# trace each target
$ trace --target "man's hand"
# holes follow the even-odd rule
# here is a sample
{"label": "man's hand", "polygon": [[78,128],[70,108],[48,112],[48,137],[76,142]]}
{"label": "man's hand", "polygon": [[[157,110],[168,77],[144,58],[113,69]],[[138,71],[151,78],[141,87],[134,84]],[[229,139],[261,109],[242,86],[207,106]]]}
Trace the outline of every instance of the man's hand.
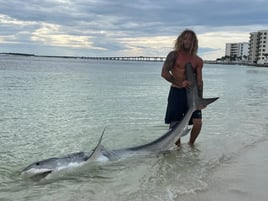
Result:
{"label": "man's hand", "polygon": [[186,80],[185,79],[182,83],[182,87],[190,89],[188,88],[191,88],[192,84],[190,81]]}

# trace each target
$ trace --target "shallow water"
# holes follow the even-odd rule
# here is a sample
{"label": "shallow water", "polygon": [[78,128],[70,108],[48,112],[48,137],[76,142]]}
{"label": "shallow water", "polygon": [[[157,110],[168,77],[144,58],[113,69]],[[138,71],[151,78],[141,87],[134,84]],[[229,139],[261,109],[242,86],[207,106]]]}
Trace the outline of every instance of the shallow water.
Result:
{"label": "shallow water", "polygon": [[243,155],[244,151],[253,144],[257,144],[267,139],[268,129],[268,116],[267,112],[268,104],[268,69],[242,66],[204,65],[204,97],[211,97],[220,96],[220,99],[203,110],[203,128],[194,148],[187,146],[188,136],[182,139],[183,144],[180,149],[154,155],[135,157],[114,162],[89,164],[82,167],[59,172],[42,181],[36,181],[21,176],[20,171],[26,166],[34,161],[81,151],[89,151],[95,146],[104,127],[106,127],[103,143],[109,149],[125,147],[142,144],[154,140],[165,132],[169,126],[164,124],[164,116],[169,86],[160,76],[161,67],[162,63],[144,62],[102,61],[11,56],[0,56],[0,156],[0,200],[178,200],[190,198],[193,194],[210,189],[209,179],[215,169],[219,169],[227,162],[235,158],[238,153]]}

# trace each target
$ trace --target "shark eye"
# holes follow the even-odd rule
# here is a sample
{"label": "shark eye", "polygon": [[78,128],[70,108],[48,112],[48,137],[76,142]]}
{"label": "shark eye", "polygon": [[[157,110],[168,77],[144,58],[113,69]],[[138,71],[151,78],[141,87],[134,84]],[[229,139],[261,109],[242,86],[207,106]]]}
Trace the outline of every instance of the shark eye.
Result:
{"label": "shark eye", "polygon": [[38,162],[35,164],[38,166],[41,164]]}

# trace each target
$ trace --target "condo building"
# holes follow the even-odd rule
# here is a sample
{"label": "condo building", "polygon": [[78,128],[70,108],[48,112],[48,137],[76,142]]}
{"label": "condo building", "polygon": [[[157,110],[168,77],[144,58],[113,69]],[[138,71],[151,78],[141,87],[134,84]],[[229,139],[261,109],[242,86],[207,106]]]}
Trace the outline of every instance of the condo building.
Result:
{"label": "condo building", "polygon": [[225,52],[225,56],[227,56],[232,60],[247,60],[248,58],[248,53],[249,43],[247,42],[240,42],[238,43],[226,43]]}
{"label": "condo building", "polygon": [[248,61],[251,63],[263,64],[267,64],[268,62],[268,30],[260,30],[262,31],[254,32],[250,33],[249,50],[249,56]]}

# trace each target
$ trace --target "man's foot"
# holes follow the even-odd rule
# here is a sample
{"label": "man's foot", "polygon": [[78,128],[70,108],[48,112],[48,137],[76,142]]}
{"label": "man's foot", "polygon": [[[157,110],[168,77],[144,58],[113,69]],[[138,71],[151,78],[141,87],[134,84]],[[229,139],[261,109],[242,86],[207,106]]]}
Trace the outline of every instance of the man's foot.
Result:
{"label": "man's foot", "polygon": [[179,138],[175,144],[179,147],[181,144],[181,140]]}
{"label": "man's foot", "polygon": [[188,144],[189,146],[194,147],[194,143],[191,143],[189,140]]}

